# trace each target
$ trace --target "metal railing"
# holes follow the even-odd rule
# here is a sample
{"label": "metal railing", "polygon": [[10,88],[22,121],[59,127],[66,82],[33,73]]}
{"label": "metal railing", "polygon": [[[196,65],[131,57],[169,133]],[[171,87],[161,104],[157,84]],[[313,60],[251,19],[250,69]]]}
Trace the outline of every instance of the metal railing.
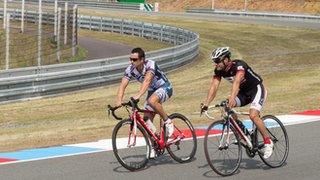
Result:
{"label": "metal railing", "polygon": [[[123,75],[124,70],[129,64],[128,55],[119,57],[108,58],[79,62],[33,67],[6,70],[0,72],[0,102],[5,102],[44,96],[92,87],[113,83],[119,80]],[[191,31],[175,27],[144,22],[103,17],[85,16],[80,16],[78,20],[78,27],[98,31],[106,31],[124,34],[128,34],[170,43],[176,46],[146,53],[146,58],[152,60],[156,61],[161,68],[166,71],[179,67],[193,60],[199,54],[199,35]],[[36,18],[30,12],[28,19]],[[19,20],[19,15],[15,17]],[[52,20],[51,17],[46,19]]]}
{"label": "metal railing", "polygon": [[[142,6],[138,3],[126,3],[110,2],[106,2],[90,1],[86,1],[68,0],[59,0],[58,4],[63,4],[66,2],[67,2],[71,5],[75,5],[76,4],[81,7],[91,8],[108,9],[117,9],[134,10],[138,11],[141,10]],[[53,4],[54,2],[54,0],[43,0],[42,2],[45,4]],[[26,0],[26,2],[37,5],[36,4],[38,3],[38,0]],[[16,1],[18,0],[13,0]]]}

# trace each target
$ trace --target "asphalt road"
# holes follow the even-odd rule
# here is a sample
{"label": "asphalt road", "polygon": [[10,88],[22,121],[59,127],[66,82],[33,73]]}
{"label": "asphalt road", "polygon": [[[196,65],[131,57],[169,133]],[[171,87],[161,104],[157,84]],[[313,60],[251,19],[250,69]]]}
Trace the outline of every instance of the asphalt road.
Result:
{"label": "asphalt road", "polygon": [[[180,164],[171,159],[169,155],[165,155],[149,162],[146,169],[136,172],[129,172],[120,165],[115,158],[112,151],[60,158],[13,164],[9,164],[0,166],[0,179],[12,180],[17,179],[36,179],[55,180],[53,179],[65,180],[112,179],[128,179],[132,180],[151,179],[155,180],[172,179],[195,179],[199,180],[204,179],[217,179],[221,177],[214,173],[208,165],[205,159],[203,147],[203,139],[199,139],[198,144],[198,148],[195,161],[185,164]],[[263,164],[258,156],[253,159],[248,158],[244,153],[242,162],[238,173],[232,176],[224,178],[226,180],[232,179],[243,180],[257,179],[262,180],[279,179],[284,180],[299,180],[303,179],[310,180],[319,180],[320,160],[320,140],[319,136],[320,122],[314,122],[298,125],[286,126],[290,141],[290,148],[287,162],[283,167],[272,169]]]}
{"label": "asphalt road", "polygon": [[129,55],[133,47],[119,43],[107,41],[85,37],[79,37],[79,45],[85,48],[88,52],[87,56],[87,60],[105,58],[120,56],[125,55]]}

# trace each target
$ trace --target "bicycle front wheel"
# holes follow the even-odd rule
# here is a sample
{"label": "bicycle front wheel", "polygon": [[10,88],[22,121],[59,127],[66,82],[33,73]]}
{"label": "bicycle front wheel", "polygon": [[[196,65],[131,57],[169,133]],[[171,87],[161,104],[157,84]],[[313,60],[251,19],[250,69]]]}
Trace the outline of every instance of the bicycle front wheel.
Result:
{"label": "bicycle front wheel", "polygon": [[[272,140],[274,144],[273,151],[272,155],[268,158],[264,160],[263,155],[259,150],[259,155],[263,162],[270,167],[274,168],[282,166],[286,161],[288,155],[289,149],[289,139],[286,130],[284,126],[280,120],[274,116],[270,115],[266,115],[268,116],[264,116],[260,119],[262,119],[267,129],[271,139]],[[262,147],[264,142],[263,143],[263,138],[261,134],[256,129],[255,133],[258,140],[258,143],[259,147]]]}
{"label": "bicycle front wheel", "polygon": [[170,144],[167,146],[167,150],[172,158],[178,162],[183,163],[191,161],[195,155],[197,147],[197,140],[194,128],[193,127],[189,120],[184,116],[180,114],[176,113],[173,114],[168,117],[173,121],[174,127],[174,131],[172,135],[167,140],[167,144]]}
{"label": "bicycle front wheel", "polygon": [[134,122],[130,119],[125,119],[127,120],[120,121],[115,127],[113,131],[112,137],[112,141],[113,151],[115,156],[121,165],[128,170],[133,171],[143,168],[147,164],[150,151],[150,145],[148,140],[148,136],[140,124],[137,124],[136,135],[134,135]]}
{"label": "bicycle front wheel", "polygon": [[231,125],[227,125],[227,124],[224,120],[220,120],[212,123],[208,128],[206,132],[204,140],[204,144],[205,156],[208,163],[213,170],[218,174],[222,176],[228,176],[234,174],[239,168],[242,156],[242,151],[239,137]]}

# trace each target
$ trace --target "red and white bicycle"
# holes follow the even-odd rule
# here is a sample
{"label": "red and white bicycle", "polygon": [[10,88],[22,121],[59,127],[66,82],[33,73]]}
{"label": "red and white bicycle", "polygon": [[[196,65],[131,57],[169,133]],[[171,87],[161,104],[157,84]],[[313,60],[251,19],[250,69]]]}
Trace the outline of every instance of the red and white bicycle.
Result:
{"label": "red and white bicycle", "polygon": [[[123,167],[131,171],[138,170],[145,167],[149,159],[152,147],[158,156],[162,155],[166,149],[172,158],[178,162],[183,163],[191,161],[195,155],[197,147],[197,141],[195,132],[193,127],[189,120],[184,116],[178,113],[171,114],[169,117],[174,123],[174,132],[170,137],[166,137],[165,134],[166,129],[163,120],[160,120],[160,134],[153,133],[147,126],[140,113],[147,112],[138,107],[137,103],[133,99],[119,107],[112,107],[108,104],[108,112],[112,114],[114,118],[121,121],[114,127],[112,137],[112,143],[114,155]],[[115,114],[115,111],[121,107],[125,108],[130,116],[126,119],[122,119]]]}

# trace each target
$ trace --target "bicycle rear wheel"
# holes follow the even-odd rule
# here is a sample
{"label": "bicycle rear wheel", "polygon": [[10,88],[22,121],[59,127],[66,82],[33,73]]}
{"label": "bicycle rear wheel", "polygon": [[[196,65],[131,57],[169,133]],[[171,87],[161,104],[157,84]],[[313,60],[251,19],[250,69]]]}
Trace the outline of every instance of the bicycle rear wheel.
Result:
{"label": "bicycle rear wheel", "polygon": [[213,170],[218,174],[222,176],[228,176],[234,174],[239,168],[242,157],[242,150],[239,137],[231,125],[229,129],[228,126],[224,120],[218,120],[220,121],[213,122],[208,128],[206,132],[204,140],[204,144],[205,156],[208,163]]}
{"label": "bicycle rear wheel", "polygon": [[197,140],[194,128],[193,127],[189,120],[184,116],[180,114],[176,113],[173,114],[168,117],[173,121],[174,127],[174,131],[172,135],[168,140],[167,138],[167,143],[168,143],[175,142],[166,148],[172,158],[176,161],[180,163],[183,163],[191,161],[195,155],[197,147]]}
{"label": "bicycle rear wheel", "polygon": [[[141,126],[140,124],[137,124],[136,138],[136,142],[134,145],[134,138],[133,131],[134,129],[133,122],[130,118],[125,120],[121,121],[115,126],[112,136],[112,141],[113,151],[115,156],[121,165],[128,170],[133,171],[143,168],[147,164],[150,151],[150,146],[147,134]],[[128,146],[129,143],[132,146]]]}
{"label": "bicycle rear wheel", "polygon": [[[270,137],[274,144],[273,152],[271,156],[269,158],[265,159],[264,160],[263,155],[259,150],[259,155],[263,162],[267,165],[273,168],[279,167],[283,165],[285,162],[287,158],[289,150],[289,141],[288,136],[286,130],[284,126],[280,120],[274,116],[270,115],[266,115],[268,116],[264,116],[260,119],[262,119],[269,133]],[[255,130],[256,136],[258,140],[258,143],[259,147],[263,147],[263,138],[261,134],[258,130]]]}

